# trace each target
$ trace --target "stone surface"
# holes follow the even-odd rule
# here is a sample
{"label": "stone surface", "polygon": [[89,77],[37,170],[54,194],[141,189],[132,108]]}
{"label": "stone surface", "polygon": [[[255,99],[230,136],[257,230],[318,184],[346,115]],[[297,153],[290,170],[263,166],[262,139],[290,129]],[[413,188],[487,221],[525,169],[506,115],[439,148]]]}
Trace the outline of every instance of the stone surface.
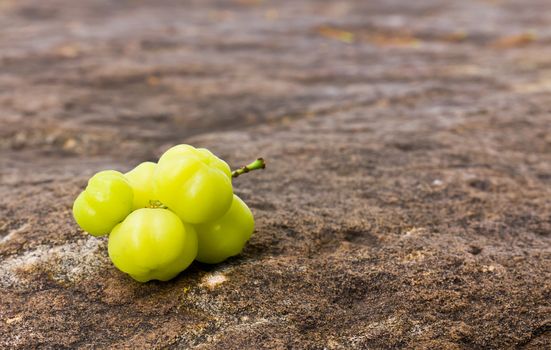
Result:
{"label": "stone surface", "polygon": [[[551,5],[547,0],[445,1],[297,1],[22,1],[6,0],[0,4],[0,348],[114,348],[213,349],[524,348],[551,348],[551,94]],[[258,221],[255,234],[242,255],[215,266],[195,264],[171,282],[138,284],[115,269],[107,257],[106,240],[87,236],[76,227],[70,213],[72,201],[93,173],[110,167],[124,172],[140,161],[153,160],[168,146],[182,142],[208,147],[235,167],[262,155],[270,162],[267,170],[235,179],[236,192],[250,205]]]}

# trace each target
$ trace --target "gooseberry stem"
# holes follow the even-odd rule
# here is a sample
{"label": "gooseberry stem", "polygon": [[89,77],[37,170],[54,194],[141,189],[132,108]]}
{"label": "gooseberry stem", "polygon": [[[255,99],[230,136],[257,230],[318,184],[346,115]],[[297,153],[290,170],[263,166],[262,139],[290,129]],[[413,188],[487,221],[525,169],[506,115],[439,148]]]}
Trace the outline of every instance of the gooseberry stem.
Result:
{"label": "gooseberry stem", "polygon": [[247,173],[254,170],[263,169],[267,166],[263,158],[258,158],[253,162],[247,165],[233,171],[232,174],[232,178],[235,178],[242,174]]}

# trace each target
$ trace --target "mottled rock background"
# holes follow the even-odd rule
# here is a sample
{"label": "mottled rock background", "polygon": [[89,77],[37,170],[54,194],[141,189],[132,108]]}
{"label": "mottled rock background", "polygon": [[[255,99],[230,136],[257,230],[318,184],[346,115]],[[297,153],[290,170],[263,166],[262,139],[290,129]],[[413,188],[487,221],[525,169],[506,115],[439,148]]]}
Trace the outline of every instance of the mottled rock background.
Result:
{"label": "mottled rock background", "polygon": [[[551,2],[544,0],[445,0],[312,1],[294,0],[178,1],[0,1],[0,349],[52,348],[219,349],[551,348]],[[210,148],[235,167],[262,155],[270,162],[268,170],[235,179],[236,192],[249,203],[257,219],[256,233],[242,255],[217,266],[195,264],[170,283],[138,284],[115,269],[107,259],[106,240],[89,237],[77,228],[71,216],[72,201],[93,173],[110,167],[124,172],[139,162],[156,159],[169,145],[186,142]]]}

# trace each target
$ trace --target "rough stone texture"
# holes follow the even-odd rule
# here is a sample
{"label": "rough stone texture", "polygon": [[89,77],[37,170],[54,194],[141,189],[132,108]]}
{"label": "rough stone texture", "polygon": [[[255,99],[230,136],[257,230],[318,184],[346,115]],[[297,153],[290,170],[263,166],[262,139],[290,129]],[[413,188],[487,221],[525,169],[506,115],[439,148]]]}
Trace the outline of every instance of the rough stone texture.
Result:
{"label": "rough stone texture", "polygon": [[[3,1],[0,9],[0,348],[120,348],[213,349],[524,348],[551,348],[551,4],[548,0],[504,1],[385,0],[371,1],[82,1]],[[71,203],[93,173],[109,168],[125,171],[141,161],[155,159],[167,146],[184,142],[209,147],[235,167],[260,155],[269,160],[269,170],[236,179],[236,192],[250,204],[258,221],[255,234],[242,255],[217,266],[195,264],[172,282],[139,284],[113,268],[106,254],[106,240],[89,237],[78,229],[71,218]]]}

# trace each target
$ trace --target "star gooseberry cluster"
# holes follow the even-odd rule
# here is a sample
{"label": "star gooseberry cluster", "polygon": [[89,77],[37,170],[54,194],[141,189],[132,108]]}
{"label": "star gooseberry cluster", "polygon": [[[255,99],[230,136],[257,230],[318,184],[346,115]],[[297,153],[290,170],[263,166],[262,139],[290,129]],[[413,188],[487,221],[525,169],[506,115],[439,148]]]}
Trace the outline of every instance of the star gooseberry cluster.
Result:
{"label": "star gooseberry cluster", "polygon": [[231,172],[228,164],[206,149],[185,145],[179,145],[171,148],[162,155],[157,163],[145,162],[125,174],[112,170],[101,171],[89,179],[87,187],[76,199],[73,206],[73,216],[82,229],[94,236],[108,235],[108,254],[115,266],[139,282],[146,282],[154,279],[163,281],[170,280],[184,270],[195,260],[205,263],[218,263],[241,252],[254,231],[254,218],[246,204],[233,193],[231,178],[248,171],[266,167],[261,158],[247,166]]}

